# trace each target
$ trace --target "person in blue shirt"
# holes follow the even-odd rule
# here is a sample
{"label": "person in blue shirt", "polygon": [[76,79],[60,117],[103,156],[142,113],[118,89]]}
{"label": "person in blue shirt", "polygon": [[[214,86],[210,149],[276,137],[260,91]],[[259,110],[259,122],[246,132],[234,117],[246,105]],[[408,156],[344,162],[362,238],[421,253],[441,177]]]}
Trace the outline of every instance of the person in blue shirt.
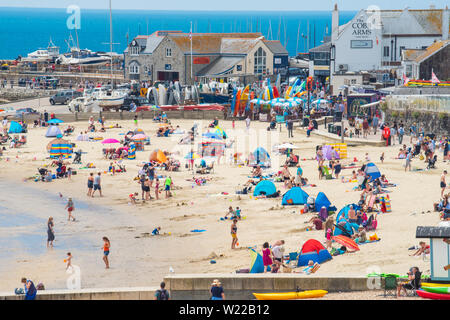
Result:
{"label": "person in blue shirt", "polygon": [[152,232],[152,236],[153,235],[156,236],[154,235],[159,235],[159,233],[161,229],[161,227],[159,227],[155,228]]}
{"label": "person in blue shirt", "polygon": [[27,280],[26,278],[22,278],[21,281],[24,285],[25,293],[25,300],[35,300],[36,294],[37,294],[37,290],[34,284],[31,280]]}

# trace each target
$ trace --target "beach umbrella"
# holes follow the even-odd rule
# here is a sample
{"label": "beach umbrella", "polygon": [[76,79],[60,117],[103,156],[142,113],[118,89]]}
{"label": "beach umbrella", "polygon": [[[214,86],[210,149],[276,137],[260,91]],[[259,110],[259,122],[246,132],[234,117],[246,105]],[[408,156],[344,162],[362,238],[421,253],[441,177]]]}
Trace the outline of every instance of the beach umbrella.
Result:
{"label": "beach umbrella", "polygon": [[145,134],[143,130],[139,128],[138,128],[134,130],[133,133],[133,134],[137,135],[138,134]]}
{"label": "beach umbrella", "polygon": [[198,159],[202,157],[198,154],[194,152],[193,154],[193,152],[189,152],[185,157],[185,159]]}
{"label": "beach umbrella", "polygon": [[144,134],[137,134],[133,136],[132,135],[132,140],[139,141],[144,140],[148,137]]}
{"label": "beach umbrella", "polygon": [[286,99],[280,98],[277,98],[270,100],[269,104],[273,106],[279,106],[286,102]]}
{"label": "beach umbrella", "polygon": [[115,139],[109,138],[110,139],[106,139],[101,142],[103,144],[110,144],[119,143],[121,142]]}
{"label": "beach umbrella", "polygon": [[294,101],[287,101],[283,103],[280,105],[286,108],[289,108],[298,106],[299,103],[298,103]]}
{"label": "beach umbrella", "polygon": [[258,105],[265,104],[269,104],[269,102],[265,100],[258,98],[257,99],[253,99],[249,101],[252,103]]}
{"label": "beach umbrella", "polygon": [[214,128],[216,129],[215,132],[216,134],[221,136],[222,137],[227,138],[227,136],[225,132],[221,127],[217,126]]}
{"label": "beach umbrella", "polygon": [[51,124],[56,124],[63,123],[64,121],[54,118],[56,119],[52,119],[47,122]]}
{"label": "beach umbrella", "polygon": [[344,246],[348,249],[351,249],[355,251],[359,251],[360,250],[358,246],[355,241],[348,237],[341,235],[336,235],[338,236],[333,236],[332,239],[336,242]]}

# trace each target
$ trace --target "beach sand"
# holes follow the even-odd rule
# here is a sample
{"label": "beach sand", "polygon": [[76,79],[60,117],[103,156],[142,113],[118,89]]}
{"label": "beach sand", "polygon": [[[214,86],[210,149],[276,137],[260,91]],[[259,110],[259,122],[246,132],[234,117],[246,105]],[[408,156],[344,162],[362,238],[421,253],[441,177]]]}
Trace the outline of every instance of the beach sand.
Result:
{"label": "beach sand", "polygon": [[[110,162],[102,157],[102,143],[74,141],[79,132],[87,129],[87,122],[73,123],[76,131],[69,139],[76,144],[75,150],[83,149],[82,161],[95,163],[96,169],[79,169],[80,165],[70,165],[77,173],[71,180],[61,179],[48,183],[23,180],[37,173],[37,168],[50,163],[45,147],[51,139],[45,137],[46,128],[30,128],[26,145],[17,149],[6,149],[0,163],[0,184],[3,200],[0,206],[0,270],[1,274],[0,291],[8,291],[20,286],[20,278],[24,276],[53,289],[65,288],[68,277],[63,260],[69,250],[73,256],[73,264],[81,267],[81,288],[96,287],[156,286],[172,267],[175,273],[231,273],[238,269],[249,268],[251,260],[247,247],[258,246],[259,251],[264,241],[286,240],[286,253],[298,251],[303,242],[312,238],[324,241],[324,231],[298,231],[313,214],[300,214],[301,205],[281,208],[281,198],[256,200],[248,195],[234,195],[237,185],[246,183],[251,168],[224,164],[224,157],[205,186],[193,186],[187,179],[192,178],[192,173],[185,170],[183,161],[181,172],[157,172],[157,174],[170,174],[177,188],[172,198],[151,201],[134,205],[128,203],[128,194],[135,192],[141,193],[140,186],[134,179],[143,161],[147,161],[153,149],[173,150],[182,135],[175,135],[171,138],[156,138],[157,124],[149,120],[140,120],[139,125],[152,140],[144,152],[136,152],[136,160],[124,160],[128,172],[114,175],[103,174]],[[396,187],[390,189],[392,212],[379,215],[377,233],[381,241],[360,246],[360,251],[339,256],[321,266],[318,275],[365,275],[370,272],[377,272],[405,274],[411,266],[417,266],[428,275],[430,271],[429,262],[409,255],[408,248],[419,243],[414,234],[418,225],[436,226],[440,219],[431,206],[440,199],[439,176],[449,163],[443,163],[440,152],[436,170],[404,173],[403,160],[395,160],[399,145],[388,147],[357,146],[348,148],[349,159],[342,162],[349,163],[355,157],[362,161],[367,151],[372,160]],[[304,187],[308,194],[317,195],[321,190],[339,210],[346,204],[358,202],[360,193],[352,190],[356,183],[343,183],[339,180],[318,180],[317,161],[301,160],[304,174],[315,187]],[[287,139],[287,132],[284,126],[278,142],[291,142],[301,148],[294,153],[307,160],[315,156],[315,146],[325,142],[319,137],[314,136],[307,138],[301,130],[294,131],[294,138]],[[230,221],[220,221],[230,205],[240,207],[246,219],[238,222],[239,250],[231,250]],[[102,171],[102,186],[104,197],[87,198],[86,194],[88,173]],[[113,121],[122,125],[123,129],[107,129],[106,133],[88,134],[96,137],[123,139],[123,133],[136,128],[131,121]],[[49,216],[54,216],[56,239],[53,249],[46,249],[46,223]],[[102,236],[111,239],[110,269],[106,271],[102,258]],[[67,222],[67,213],[64,209],[68,196],[74,199],[76,222]],[[193,126],[194,120],[173,120],[172,124],[188,130]],[[267,123],[253,122],[250,127],[262,136],[266,131]],[[231,121],[220,121],[221,125],[230,136],[233,131]],[[236,122],[236,132],[245,137],[245,122]],[[149,235],[156,226],[161,226],[163,235],[154,237]],[[412,167],[425,168],[425,162],[413,159]],[[282,183],[275,183],[282,194],[286,191]],[[341,174],[348,177],[353,169],[344,169]],[[191,149],[188,145],[181,151],[182,157]],[[379,157],[385,151],[385,161],[381,165]],[[206,229],[201,233],[192,233],[192,229]],[[295,176],[295,168],[290,168],[290,172]],[[201,127],[206,127],[208,123],[204,120]],[[212,256],[217,263],[210,264]],[[225,191],[230,195],[219,195]]]}

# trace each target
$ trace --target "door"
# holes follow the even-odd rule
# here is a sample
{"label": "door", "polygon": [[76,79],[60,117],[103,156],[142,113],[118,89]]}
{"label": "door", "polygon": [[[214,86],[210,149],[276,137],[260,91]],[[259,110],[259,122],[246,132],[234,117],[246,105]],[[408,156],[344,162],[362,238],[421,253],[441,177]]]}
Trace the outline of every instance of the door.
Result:
{"label": "door", "polygon": [[179,73],[177,72],[157,71],[159,72],[157,73],[158,77],[157,80],[160,81],[179,81]]}

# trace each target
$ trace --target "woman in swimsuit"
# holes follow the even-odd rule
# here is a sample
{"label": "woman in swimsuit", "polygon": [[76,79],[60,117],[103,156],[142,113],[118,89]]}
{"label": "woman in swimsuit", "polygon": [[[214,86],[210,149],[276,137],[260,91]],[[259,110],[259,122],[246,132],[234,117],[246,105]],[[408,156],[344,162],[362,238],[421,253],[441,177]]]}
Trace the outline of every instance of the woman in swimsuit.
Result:
{"label": "woman in swimsuit", "polygon": [[72,198],[70,198],[69,197],[68,202],[65,208],[66,209],[68,210],[68,220],[69,222],[72,217],[73,220],[71,221],[75,221],[75,219],[73,215],[72,216],[72,211],[74,211],[74,204]]}
{"label": "woman in swimsuit", "polygon": [[159,198],[159,184],[160,182],[158,178],[156,178],[155,183],[155,196],[158,201]]}
{"label": "woman in swimsuit", "polygon": [[235,247],[237,243],[238,240],[237,235],[237,219],[233,219],[233,222],[231,226],[231,232],[232,240],[231,249],[235,249]]}
{"label": "woman in swimsuit", "polygon": [[104,252],[103,259],[104,263],[105,261],[106,269],[109,269],[109,263],[108,256],[110,252],[110,242],[108,238],[107,237],[103,237],[104,244],[103,247],[103,254]]}
{"label": "woman in swimsuit", "polygon": [[290,181],[291,175],[287,166],[286,164],[283,168],[282,173],[285,187],[287,187],[287,186]]}
{"label": "woman in swimsuit", "polygon": [[90,196],[92,195],[94,179],[93,173],[90,173],[90,176],[88,178],[88,191],[87,196],[91,197]]}
{"label": "woman in swimsuit", "polygon": [[143,192],[145,192],[145,200],[149,200],[151,199],[150,194],[150,182],[148,178],[145,178],[144,184],[143,187]]}

